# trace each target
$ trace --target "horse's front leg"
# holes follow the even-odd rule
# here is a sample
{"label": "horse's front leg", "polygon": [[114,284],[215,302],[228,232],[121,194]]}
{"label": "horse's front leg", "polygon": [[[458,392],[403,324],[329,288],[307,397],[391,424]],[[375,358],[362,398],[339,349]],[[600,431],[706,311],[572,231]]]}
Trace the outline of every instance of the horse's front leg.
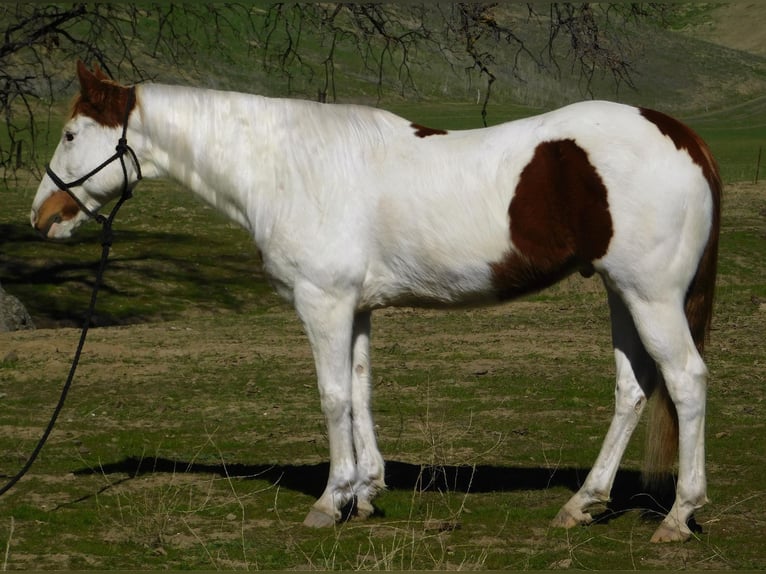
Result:
{"label": "horse's front leg", "polygon": [[313,527],[328,527],[334,525],[341,517],[341,509],[353,500],[356,471],[352,433],[352,387],[351,366],[352,334],[355,300],[354,296],[338,297],[310,284],[303,284],[295,288],[295,306],[309,338],[314,356],[322,411],[326,419],[330,456],[330,465],[328,481],[325,489],[304,520],[305,525]]}
{"label": "horse's front leg", "polygon": [[371,313],[368,311],[359,313],[354,317],[352,363],[352,418],[353,436],[357,465],[357,479],[354,489],[356,500],[356,516],[365,519],[373,513],[372,499],[381,491],[385,489],[384,468],[384,461],[378,449],[370,406],[371,384],[370,349]]}

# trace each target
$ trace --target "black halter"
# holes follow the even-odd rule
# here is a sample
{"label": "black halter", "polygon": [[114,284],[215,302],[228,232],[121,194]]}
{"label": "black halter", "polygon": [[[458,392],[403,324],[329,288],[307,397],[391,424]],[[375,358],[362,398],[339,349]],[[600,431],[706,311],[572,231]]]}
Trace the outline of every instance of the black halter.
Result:
{"label": "black halter", "polygon": [[131,193],[124,156],[129,154],[135,166],[138,180],[142,179],[140,164],[134,150],[127,143],[126,137],[129,115],[135,103],[135,87],[131,87],[129,90],[124,119],[122,135],[118,142],[115,153],[109,158],[85,175],[67,184],[51,169],[50,164],[46,165],[46,173],[57,186],[71,197],[85,214],[103,224],[105,217],[90,210],[84,204],[70,189],[80,186],[87,180],[113,162],[119,160],[122,168],[124,180],[122,194],[123,201],[129,198]]}

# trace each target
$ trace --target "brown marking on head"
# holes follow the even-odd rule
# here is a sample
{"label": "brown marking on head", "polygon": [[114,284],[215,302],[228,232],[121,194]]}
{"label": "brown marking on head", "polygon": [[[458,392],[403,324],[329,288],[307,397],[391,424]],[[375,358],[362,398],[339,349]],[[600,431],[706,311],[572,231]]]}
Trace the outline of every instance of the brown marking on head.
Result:
{"label": "brown marking on head", "polygon": [[587,275],[593,273],[592,262],[606,254],[613,232],[606,187],[596,169],[590,162],[586,152],[571,139],[542,142],[536,149],[532,159],[522,171],[509,208],[510,236],[514,249],[502,260],[491,264],[494,284],[500,297],[506,299],[549,286],[578,269]]}
{"label": "brown marking on head", "polygon": [[431,128],[415,123],[411,123],[410,125],[415,131],[415,135],[420,138],[424,138],[429,136],[438,135],[445,135],[449,132],[445,131],[447,130]]}
{"label": "brown marking on head", "polygon": [[57,190],[50,195],[43,203],[37,211],[37,215],[35,223],[36,229],[46,234],[52,224],[61,221],[67,221],[75,217],[80,210],[74,199],[67,193],[61,190]]}
{"label": "brown marking on head", "polygon": [[125,120],[126,108],[129,96],[129,89],[111,80],[96,66],[93,73],[89,70],[84,63],[78,61],[77,70],[81,88],[80,92],[73,102],[71,116],[84,115],[107,127],[117,127],[122,125]]}

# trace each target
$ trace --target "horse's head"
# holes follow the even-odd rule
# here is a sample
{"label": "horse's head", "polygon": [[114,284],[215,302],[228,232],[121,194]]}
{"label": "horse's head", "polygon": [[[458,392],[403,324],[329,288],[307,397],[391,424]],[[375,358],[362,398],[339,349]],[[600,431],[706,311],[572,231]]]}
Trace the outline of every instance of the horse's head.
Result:
{"label": "horse's head", "polygon": [[[71,116],[63,128],[62,136],[34,198],[31,215],[31,225],[45,237],[58,239],[69,238],[73,231],[104,205],[119,195],[125,183],[121,161],[112,161],[98,169],[101,164],[113,156],[123,132],[123,127],[136,104],[130,89],[109,80],[97,66],[93,73],[80,61],[77,67],[81,93],[74,100]],[[139,177],[138,165],[127,155],[124,159],[129,185],[133,186]],[[67,186],[76,199],[65,191]]]}

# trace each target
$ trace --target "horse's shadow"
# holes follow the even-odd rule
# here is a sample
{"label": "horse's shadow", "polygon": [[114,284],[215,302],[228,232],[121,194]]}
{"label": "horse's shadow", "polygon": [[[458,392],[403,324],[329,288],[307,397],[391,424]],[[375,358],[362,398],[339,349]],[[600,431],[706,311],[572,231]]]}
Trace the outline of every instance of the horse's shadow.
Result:
{"label": "horse's shadow", "polygon": [[[463,493],[477,493],[545,490],[556,487],[562,487],[574,492],[579,489],[590,469],[573,467],[555,468],[494,466],[490,465],[468,466],[423,466],[397,461],[386,461],[386,483],[389,490],[445,491]],[[144,475],[180,473],[209,474],[232,478],[264,480],[316,498],[320,496],[328,476],[329,464],[285,465],[211,464],[179,461],[158,457],[129,457],[120,461],[74,471],[74,475],[127,474],[130,479]],[[628,511],[638,510],[648,518],[663,516],[672,504],[674,496],[673,481],[669,479],[657,492],[649,493],[643,485],[640,471],[622,470],[617,474],[609,501],[604,511],[593,517],[596,522],[607,522]]]}

